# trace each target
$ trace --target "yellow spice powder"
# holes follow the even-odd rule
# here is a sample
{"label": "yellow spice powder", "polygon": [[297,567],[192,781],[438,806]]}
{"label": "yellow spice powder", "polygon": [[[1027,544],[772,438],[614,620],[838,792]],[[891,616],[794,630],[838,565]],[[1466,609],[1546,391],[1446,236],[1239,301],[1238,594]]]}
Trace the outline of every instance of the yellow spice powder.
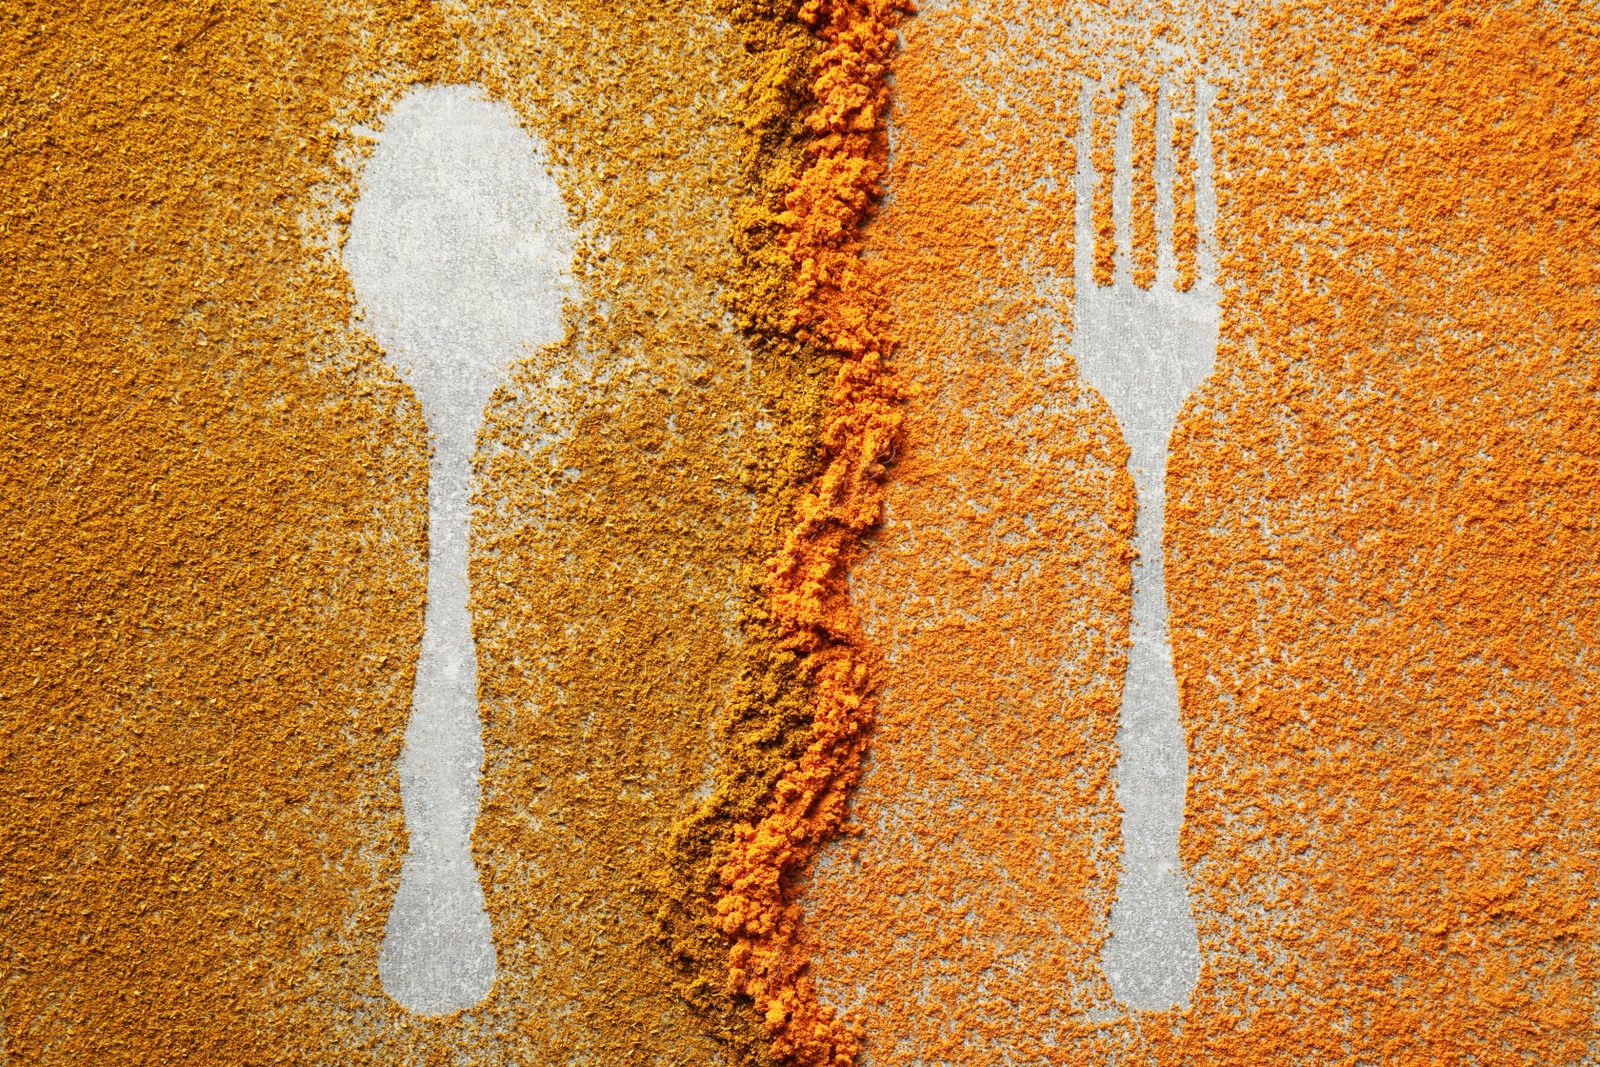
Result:
{"label": "yellow spice powder", "polygon": [[[813,39],[792,8],[615,12],[602,7],[239,5],[185,12],[109,6],[12,23],[4,40],[12,118],[4,263],[20,300],[4,313],[14,452],[6,482],[27,567],[8,569],[15,634],[30,654],[5,666],[7,838],[19,877],[8,881],[7,1049],[28,1060],[144,1061],[150,1055],[228,1062],[495,1062],[595,1055],[614,1063],[728,1056],[761,1062],[769,1039],[756,1016],[725,993],[728,949],[707,919],[734,821],[757,817],[779,771],[809,738],[808,680],[773,634],[765,563],[788,535],[797,487],[819,467],[817,441],[837,359],[796,338],[781,199],[797,166]],[[424,81],[475,82],[511,105],[547,146],[583,241],[567,342],[527,359],[494,398],[479,443],[472,576],[487,760],[475,846],[499,952],[496,987],[478,1008],[439,1019],[407,1016],[377,986],[376,953],[404,846],[395,773],[423,608],[425,440],[417,406],[358,327],[335,252],[363,145],[347,131],[380,121],[388,99]],[[695,814],[708,782],[719,801],[688,846],[672,822]]]}

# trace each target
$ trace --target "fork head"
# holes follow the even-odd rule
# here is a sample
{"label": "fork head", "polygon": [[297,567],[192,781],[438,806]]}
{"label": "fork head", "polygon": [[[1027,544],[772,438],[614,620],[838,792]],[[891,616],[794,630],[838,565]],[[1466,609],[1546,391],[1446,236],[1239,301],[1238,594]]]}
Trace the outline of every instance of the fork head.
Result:
{"label": "fork head", "polygon": [[1142,84],[1123,81],[1087,84],[1081,97],[1075,226],[1076,266],[1073,352],[1081,374],[1109,403],[1137,460],[1164,463],[1165,442],[1184,399],[1210,372],[1214,362],[1218,305],[1216,284],[1215,205],[1208,106],[1213,95],[1205,84],[1161,79]]}

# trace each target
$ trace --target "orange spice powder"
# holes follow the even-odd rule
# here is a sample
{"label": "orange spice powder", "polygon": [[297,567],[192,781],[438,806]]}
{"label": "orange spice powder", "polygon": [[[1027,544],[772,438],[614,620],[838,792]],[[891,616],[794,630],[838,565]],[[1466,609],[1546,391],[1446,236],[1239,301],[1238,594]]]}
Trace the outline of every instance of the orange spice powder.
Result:
{"label": "orange spice powder", "polygon": [[[958,1062],[1585,1062],[1594,1044],[1593,812],[1596,677],[1584,661],[1597,636],[1584,606],[1600,553],[1585,501],[1595,493],[1597,215],[1591,98],[1600,75],[1596,18],[1581,4],[1423,4],[1401,11],[1336,0],[1312,6],[1241,5],[1236,13],[1154,10],[1143,23],[1119,9],[952,4],[926,10],[909,24],[896,75],[891,203],[870,234],[904,342],[897,370],[916,386],[880,532],[851,579],[866,632],[883,657],[877,731],[853,816],[865,832],[825,852],[801,900],[821,999],[862,1023],[865,1063]],[[1187,1010],[1128,1014],[1098,972],[1117,872],[1113,765],[1133,501],[1116,423],[1071,370],[1071,258],[1040,254],[1029,192],[1058,177],[1072,123],[1048,108],[1115,77],[1174,80],[1179,288],[1194,281],[1192,94],[1167,45],[1222,90],[1213,111],[1224,291],[1217,370],[1188,405],[1171,442],[1165,539],[1173,636],[1190,756],[1182,855],[1200,928],[1204,973]],[[1114,106],[1101,88],[1093,108],[1095,280],[1109,280],[1114,234],[1107,191]]]}

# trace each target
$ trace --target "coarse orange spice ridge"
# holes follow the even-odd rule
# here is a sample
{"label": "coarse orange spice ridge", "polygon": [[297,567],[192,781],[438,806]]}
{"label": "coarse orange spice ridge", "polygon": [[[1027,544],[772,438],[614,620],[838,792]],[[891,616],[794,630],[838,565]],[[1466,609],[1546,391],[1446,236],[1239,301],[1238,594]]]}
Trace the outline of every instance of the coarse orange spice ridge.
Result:
{"label": "coarse orange spice ridge", "polygon": [[873,269],[860,258],[859,228],[872,210],[886,162],[887,71],[903,1],[829,2],[808,0],[798,14],[829,47],[814,63],[814,106],[806,121],[814,136],[780,217],[782,247],[795,267],[793,325],[803,340],[822,344],[846,357],[837,370],[820,439],[826,457],[822,470],[796,503],[793,528],[771,564],[770,605],[782,644],[800,654],[813,686],[813,734],[801,757],[782,773],[765,814],[756,825],[740,824],[722,874],[715,922],[732,941],[728,972],[732,991],[750,995],[773,1036],[773,1058],[804,1067],[850,1064],[859,1050],[858,1038],[817,997],[800,950],[800,912],[792,898],[793,879],[844,822],[849,792],[859,778],[861,758],[874,713],[869,662],[844,582],[863,533],[881,517],[884,461],[893,454],[900,431],[899,393],[884,362],[893,343]]}

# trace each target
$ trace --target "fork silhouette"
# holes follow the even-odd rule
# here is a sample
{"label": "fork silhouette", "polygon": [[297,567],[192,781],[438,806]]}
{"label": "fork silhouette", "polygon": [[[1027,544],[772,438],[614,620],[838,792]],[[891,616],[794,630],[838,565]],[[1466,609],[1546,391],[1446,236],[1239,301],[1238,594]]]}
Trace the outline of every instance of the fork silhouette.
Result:
{"label": "fork silhouette", "polygon": [[[1177,851],[1186,791],[1187,758],[1169,633],[1162,534],[1168,441],[1185,398],[1213,369],[1218,321],[1209,127],[1204,118],[1208,92],[1202,85],[1198,102],[1181,86],[1090,84],[1082,97],[1077,180],[1075,337],[1072,348],[1080,373],[1111,407],[1130,451],[1129,464],[1136,490],[1131,641],[1122,693],[1118,734],[1117,797],[1122,809],[1122,866],[1101,965],[1115,997],[1129,1009],[1160,1010],[1187,1004],[1200,970],[1199,940]],[[1190,131],[1199,134],[1190,156]],[[1190,106],[1202,119],[1191,125]]]}

